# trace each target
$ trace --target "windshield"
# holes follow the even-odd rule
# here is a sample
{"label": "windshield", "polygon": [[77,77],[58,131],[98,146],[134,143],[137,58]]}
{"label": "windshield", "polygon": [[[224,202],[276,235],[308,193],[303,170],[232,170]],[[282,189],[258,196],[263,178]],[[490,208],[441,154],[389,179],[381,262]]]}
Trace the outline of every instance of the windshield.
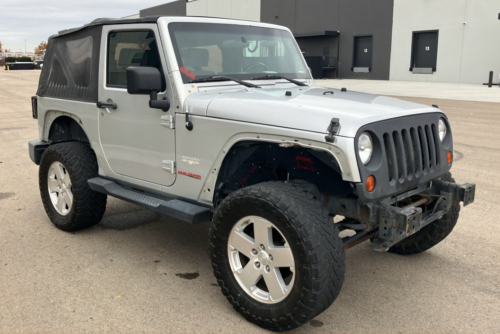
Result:
{"label": "windshield", "polygon": [[204,23],[184,23],[178,22],[169,24],[169,29],[184,84],[192,81],[213,76],[226,76],[237,79],[246,80],[267,75],[277,75],[294,79],[310,79],[310,74],[292,35],[288,31],[268,28],[240,25]]}

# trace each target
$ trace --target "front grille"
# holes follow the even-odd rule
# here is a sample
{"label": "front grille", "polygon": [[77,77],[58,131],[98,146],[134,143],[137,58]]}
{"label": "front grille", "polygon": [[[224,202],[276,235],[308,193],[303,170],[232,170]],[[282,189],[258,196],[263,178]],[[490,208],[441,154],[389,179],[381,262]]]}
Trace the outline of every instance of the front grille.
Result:
{"label": "front grille", "polygon": [[[360,128],[356,135],[357,139],[362,132],[368,132],[372,137],[374,145],[372,160],[365,166],[360,160],[359,153],[357,157],[361,180],[356,186],[356,193],[362,202],[373,202],[406,192],[445,174],[452,167],[447,162],[446,154],[453,151],[453,141],[452,134],[445,115],[439,112],[432,112],[395,118],[368,124]],[[442,144],[439,139],[438,124],[440,119],[444,120],[448,127],[448,133]],[[371,174],[376,180],[375,189],[371,192],[367,191],[364,182]]]}
{"label": "front grille", "polygon": [[435,124],[412,127],[390,132],[385,132],[383,135],[384,146],[387,160],[389,182],[398,179],[402,181],[406,179],[410,180],[414,177],[418,178],[422,175],[433,172],[439,165],[440,161],[440,143],[438,133]]}

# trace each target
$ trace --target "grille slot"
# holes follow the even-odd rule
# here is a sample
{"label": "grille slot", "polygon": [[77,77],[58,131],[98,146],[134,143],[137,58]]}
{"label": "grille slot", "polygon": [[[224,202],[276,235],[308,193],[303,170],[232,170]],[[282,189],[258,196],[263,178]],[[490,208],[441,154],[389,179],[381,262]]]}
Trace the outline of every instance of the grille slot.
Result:
{"label": "grille slot", "polygon": [[[388,167],[389,181],[392,181],[396,173],[394,172],[396,168],[394,158],[395,158],[393,153],[394,151],[394,147],[393,149],[394,144],[390,138],[389,134],[385,133],[383,137],[384,139],[384,143]],[[390,143],[392,143],[392,147],[390,147]]]}
{"label": "grille slot", "polygon": [[435,124],[432,124],[432,133],[434,141],[437,154],[436,155],[436,161],[435,159],[436,166],[438,166],[440,162],[439,156],[440,144],[439,135],[437,130]]}
{"label": "grille slot", "polygon": [[406,161],[404,149],[400,134],[399,132],[394,131],[393,134],[394,143],[395,143],[397,162],[397,170],[398,170],[397,174],[399,179],[406,177]]}
{"label": "grille slot", "polygon": [[425,128],[426,131],[425,131],[429,149],[430,154],[429,169],[431,169],[432,170],[434,165],[436,164],[436,149],[433,136],[428,125],[426,125]]}
{"label": "grille slot", "polygon": [[420,125],[418,128],[419,138],[420,136],[420,142],[423,160],[423,164],[422,169],[423,173],[426,174],[429,167],[429,151],[428,142],[424,130]]}
{"label": "grille slot", "polygon": [[419,177],[421,173],[423,164],[422,155],[419,136],[415,128],[411,128],[410,130],[414,155],[414,162],[415,160],[414,168],[414,172],[417,177]]}
{"label": "grille slot", "polygon": [[439,163],[440,142],[438,133],[434,124],[403,129],[389,133],[384,133],[383,138],[388,170],[389,182],[398,179],[402,181],[425,174],[432,173]]}
{"label": "grille slot", "polygon": [[405,175],[409,176],[413,174],[414,172],[414,151],[411,139],[409,132],[405,129],[402,130],[402,135],[404,151],[406,152],[405,156],[406,158],[407,174]]}

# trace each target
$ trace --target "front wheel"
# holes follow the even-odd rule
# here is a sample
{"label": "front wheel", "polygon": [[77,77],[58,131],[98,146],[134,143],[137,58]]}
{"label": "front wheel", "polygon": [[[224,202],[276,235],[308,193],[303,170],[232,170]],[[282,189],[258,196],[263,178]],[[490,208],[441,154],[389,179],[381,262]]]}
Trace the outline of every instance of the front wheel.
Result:
{"label": "front wheel", "polygon": [[216,210],[210,231],[210,252],[214,273],[222,291],[234,308],[248,320],[264,328],[276,331],[290,330],[300,326],[313,318],[330,306],[339,294],[344,279],[345,265],[345,256],[337,228],[329,218],[321,202],[303,189],[292,184],[269,182],[248,187],[237,191],[228,196]]}
{"label": "front wheel", "polygon": [[41,159],[39,173],[39,185],[42,201],[47,214],[54,225],[58,228],[65,231],[72,231],[92,226],[100,221],[105,211],[107,196],[92,190],[88,185],[88,179],[98,176],[98,168],[95,155],[89,145],[81,142],[66,142],[50,145],[44,152]]}

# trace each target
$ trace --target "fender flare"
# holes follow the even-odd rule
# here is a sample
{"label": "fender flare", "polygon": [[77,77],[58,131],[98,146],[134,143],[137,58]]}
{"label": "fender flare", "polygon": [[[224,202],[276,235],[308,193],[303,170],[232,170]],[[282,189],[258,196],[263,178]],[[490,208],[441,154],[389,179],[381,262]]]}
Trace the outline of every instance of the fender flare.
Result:
{"label": "fender flare", "polygon": [[[49,111],[45,114],[44,125],[42,129],[42,140],[46,142],[51,142],[51,135],[54,128],[54,124],[58,124],[62,121],[65,122],[69,121],[71,125],[71,130],[75,131],[74,126],[78,126],[77,130],[76,138],[74,138],[70,132],[69,134],[71,138],[68,140],[74,139],[82,141],[89,142],[88,136],[86,134],[81,119],[75,115],[67,112],[56,111],[52,110],[53,111]],[[64,140],[54,141],[57,142]]]}
{"label": "fender flare", "polygon": [[[286,147],[286,145],[303,147],[309,149],[313,149],[328,152],[336,161],[340,169],[343,180],[351,182],[360,182],[359,170],[357,166],[350,166],[349,161],[354,161],[351,156],[351,152],[345,152],[341,146],[350,146],[347,142],[342,145],[338,145],[339,141],[350,140],[354,140],[351,138],[346,138],[330,143],[303,139],[291,138],[281,136],[265,134],[243,133],[239,133],[230,138],[223,147],[211,167],[211,171],[206,178],[205,183],[199,195],[198,200],[203,203],[212,204],[215,191],[213,191],[217,181],[220,169],[226,157],[226,153],[236,144],[243,141],[250,141],[277,144]],[[354,149],[354,144],[351,145]]]}

